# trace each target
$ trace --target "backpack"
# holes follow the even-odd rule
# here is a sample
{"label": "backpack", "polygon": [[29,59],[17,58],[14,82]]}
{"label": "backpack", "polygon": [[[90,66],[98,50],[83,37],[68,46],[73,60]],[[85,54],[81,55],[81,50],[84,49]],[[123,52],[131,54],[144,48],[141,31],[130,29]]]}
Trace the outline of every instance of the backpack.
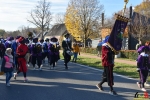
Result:
{"label": "backpack", "polygon": [[36,47],[36,53],[41,53],[42,51],[42,46],[39,44],[37,44]]}

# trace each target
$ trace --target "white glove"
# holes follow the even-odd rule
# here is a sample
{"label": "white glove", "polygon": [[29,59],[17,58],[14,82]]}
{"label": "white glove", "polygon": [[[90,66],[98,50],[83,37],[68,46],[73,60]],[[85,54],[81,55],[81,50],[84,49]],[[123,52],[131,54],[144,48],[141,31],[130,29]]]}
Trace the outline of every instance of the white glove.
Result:
{"label": "white glove", "polygon": [[137,68],[137,72],[138,71],[141,69]]}

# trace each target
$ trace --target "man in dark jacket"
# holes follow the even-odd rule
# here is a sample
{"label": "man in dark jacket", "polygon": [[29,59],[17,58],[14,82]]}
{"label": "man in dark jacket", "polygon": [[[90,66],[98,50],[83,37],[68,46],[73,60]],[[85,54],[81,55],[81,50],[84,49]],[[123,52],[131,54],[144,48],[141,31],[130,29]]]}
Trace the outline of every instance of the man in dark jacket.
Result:
{"label": "man in dark jacket", "polygon": [[71,51],[72,50],[70,38],[69,39],[70,34],[66,33],[68,34],[65,34],[65,38],[62,42],[62,46],[63,50],[64,61],[65,69],[68,69],[68,67],[67,63],[71,60],[71,56],[67,53],[67,50]]}

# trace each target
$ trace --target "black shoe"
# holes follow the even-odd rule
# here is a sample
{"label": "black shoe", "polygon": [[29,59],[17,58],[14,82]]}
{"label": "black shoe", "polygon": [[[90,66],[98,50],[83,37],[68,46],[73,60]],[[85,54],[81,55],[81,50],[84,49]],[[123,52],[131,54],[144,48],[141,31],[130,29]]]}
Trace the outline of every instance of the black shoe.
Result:
{"label": "black shoe", "polygon": [[68,67],[65,67],[65,69],[68,69]]}
{"label": "black shoe", "polygon": [[102,86],[98,84],[96,86],[100,91],[104,91]]}
{"label": "black shoe", "polygon": [[66,63],[64,63],[65,67],[65,69],[68,69],[68,67]]}
{"label": "black shoe", "polygon": [[109,94],[115,96],[119,95],[114,91],[110,91]]}

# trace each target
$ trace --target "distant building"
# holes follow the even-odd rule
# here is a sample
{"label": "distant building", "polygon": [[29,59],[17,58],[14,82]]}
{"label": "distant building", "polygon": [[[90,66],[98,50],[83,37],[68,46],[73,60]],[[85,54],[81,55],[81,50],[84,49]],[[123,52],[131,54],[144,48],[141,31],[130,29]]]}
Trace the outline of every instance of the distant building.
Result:
{"label": "distant building", "polygon": [[100,40],[101,42],[101,38],[95,38],[97,39],[92,39],[92,45],[91,43],[92,47],[92,48],[96,48],[99,42]]}
{"label": "distant building", "polygon": [[[54,25],[50,31],[50,32],[46,34],[44,38],[49,38],[56,37],[59,41],[60,43],[64,38],[64,34],[69,33],[66,28],[65,24],[57,24],[59,25]],[[72,36],[71,35],[71,40],[73,40]]]}

